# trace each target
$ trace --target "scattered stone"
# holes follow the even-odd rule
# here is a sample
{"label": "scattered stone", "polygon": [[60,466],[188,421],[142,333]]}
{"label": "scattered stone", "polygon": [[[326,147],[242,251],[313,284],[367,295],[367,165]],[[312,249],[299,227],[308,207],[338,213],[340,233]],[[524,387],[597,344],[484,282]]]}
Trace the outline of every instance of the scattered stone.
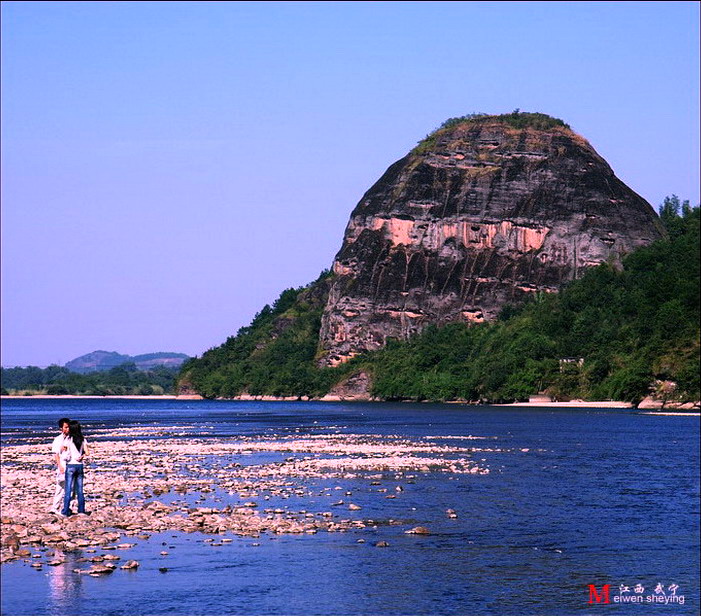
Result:
{"label": "scattered stone", "polygon": [[[124,534],[146,541],[155,533],[174,532],[218,534],[231,533],[241,537],[257,537],[263,534],[314,534],[320,531],[341,532],[374,524],[365,520],[334,520],[331,511],[311,513],[305,509],[293,511],[280,507],[262,513],[253,499],[239,506],[191,506],[183,499],[168,504],[144,499],[144,493],[157,495],[169,492],[200,494],[197,505],[221,502],[222,498],[205,498],[215,485],[225,493],[262,500],[312,497],[317,495],[298,483],[308,478],[336,481],[318,494],[329,496],[337,489],[349,497],[353,493],[340,485],[344,480],[368,480],[374,487],[390,477],[410,483],[425,469],[450,473],[487,473],[470,459],[471,449],[385,436],[341,434],[240,437],[236,440],[199,437],[196,427],[144,427],[136,428],[141,438],[124,442],[119,431],[101,430],[100,439],[91,454],[96,464],[87,496],[92,515],[60,518],[45,513],[46,502],[52,492],[53,473],[47,472],[44,444],[33,441],[3,449],[0,478],[1,538],[0,563],[31,556],[30,546],[68,551],[79,550],[94,554],[94,546],[109,551],[133,547],[135,543],[117,543]],[[258,452],[286,452],[288,460],[244,466],[230,461],[232,456]],[[136,455],[143,463],[136,468],[125,463]],[[396,483],[391,489],[394,496],[403,490]],[[361,506],[347,503],[349,511],[359,511]],[[103,566],[115,557],[94,562]],[[343,499],[333,505],[347,505]],[[170,433],[175,438],[162,438]]]}
{"label": "scattered stone", "polygon": [[428,528],[427,528],[423,526],[418,526],[406,531],[405,530],[405,534],[426,535],[430,535],[431,533]]}
{"label": "scattered stone", "polygon": [[135,560],[129,560],[120,567],[122,569],[129,570],[133,570],[138,568],[139,566],[139,562]]}
{"label": "scattered stone", "polygon": [[385,541],[379,541],[374,545],[377,547],[389,547],[389,543]]}
{"label": "scattered stone", "polygon": [[96,577],[104,575],[111,574],[114,570],[114,568],[103,565],[95,565],[90,569],[86,572],[91,576]]}

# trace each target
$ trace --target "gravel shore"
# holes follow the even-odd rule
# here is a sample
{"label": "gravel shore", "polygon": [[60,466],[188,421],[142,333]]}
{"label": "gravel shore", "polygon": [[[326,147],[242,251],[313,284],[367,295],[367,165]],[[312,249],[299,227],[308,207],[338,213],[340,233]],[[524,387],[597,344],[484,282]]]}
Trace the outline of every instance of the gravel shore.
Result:
{"label": "gravel shore", "polygon": [[[472,460],[473,454],[481,449],[482,437],[459,436],[411,440],[394,437],[347,434],[220,438],[205,437],[199,427],[186,425],[164,428],[135,428],[125,431],[91,430],[90,456],[86,466],[85,491],[90,515],[74,515],[64,519],[47,512],[54,489],[54,472],[46,438],[24,439],[20,445],[10,441],[3,447],[0,504],[2,508],[0,563],[23,558],[37,568],[64,563],[67,551],[128,549],[132,538],[147,539],[151,533],[166,531],[196,532],[212,535],[231,534],[255,538],[262,534],[334,532],[365,528],[376,523],[362,518],[362,508],[352,503],[352,492],[344,492],[344,499],[330,505],[334,510],[314,511],[310,508],[269,505],[291,497],[297,500],[317,496],[319,480],[392,478],[397,484],[396,493],[387,495],[378,490],[377,498],[395,498],[402,493],[401,482],[414,483],[423,473],[436,472],[479,475],[490,472]],[[83,559],[89,567],[75,570],[92,575],[108,574],[118,566],[104,555]],[[441,438],[476,440],[475,447],[459,447],[440,443]],[[273,462],[255,463],[261,453]],[[137,568],[139,563],[130,561],[127,568]]]}

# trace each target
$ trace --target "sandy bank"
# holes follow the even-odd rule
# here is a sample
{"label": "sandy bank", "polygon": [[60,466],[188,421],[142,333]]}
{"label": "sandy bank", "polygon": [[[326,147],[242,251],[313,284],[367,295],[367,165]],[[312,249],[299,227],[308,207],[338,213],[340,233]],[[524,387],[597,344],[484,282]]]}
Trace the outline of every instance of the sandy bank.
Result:
{"label": "sandy bank", "polygon": [[491,406],[520,407],[556,408],[634,408],[631,403],[616,401],[591,401],[573,400],[565,402],[520,402],[505,404],[495,404]]}
{"label": "sandy bank", "polygon": [[505,404],[497,404],[492,406],[519,407],[558,408],[619,408],[636,409],[644,412],[644,414],[691,416],[699,415],[699,408],[698,403],[668,403],[664,409],[661,401],[642,403],[636,407],[631,403],[616,401],[590,401],[574,400],[566,402],[525,402]]}
{"label": "sandy bank", "polygon": [[[587,408],[636,409],[670,415],[692,415],[699,412],[699,403],[668,403],[664,404],[660,401],[647,398],[636,407],[632,404],[627,402],[606,400],[602,401],[592,401],[574,400],[563,402],[554,402],[546,399],[502,404],[479,404],[462,400],[446,400],[442,404],[457,404],[477,406],[518,407],[545,408]],[[217,400],[234,401],[295,402],[345,402],[386,402],[377,398],[358,396],[341,396],[328,394],[319,398],[314,398],[307,396],[290,396],[250,395],[245,394],[229,398],[217,398]],[[167,400],[186,401],[205,400],[202,396],[196,394],[176,395],[110,395],[104,396],[84,395],[49,395],[40,394],[31,396],[17,396],[1,395],[0,399],[92,399],[156,400]],[[399,402],[416,403],[418,401],[406,400]]]}
{"label": "sandy bank", "polygon": [[686,416],[701,417],[701,412],[697,411],[684,411],[680,412],[674,411],[645,411],[640,414],[653,415],[678,416]]}
{"label": "sandy bank", "polygon": [[[203,400],[202,396],[194,394],[186,395],[108,395],[104,396],[84,395],[46,395],[41,394],[29,396],[1,396],[2,399],[62,399],[67,400],[76,399],[113,399],[136,400],[178,400],[182,401]],[[308,401],[331,402],[383,402],[383,400],[361,397],[347,397],[335,395],[326,395],[320,398],[311,398],[307,396],[299,396],[242,395],[229,398],[217,398],[217,400],[240,401],[260,401],[277,402]],[[588,402],[576,400],[567,402],[525,402],[505,404],[492,404],[487,406],[541,407],[602,408],[633,408],[630,403],[611,401]],[[479,405],[461,400],[445,401],[444,404],[461,404],[475,406]],[[417,402],[408,400],[404,402],[414,403]]]}
{"label": "sandy bank", "polygon": [[157,400],[201,400],[203,396],[195,395],[108,395],[104,396],[90,395],[56,395],[36,394],[38,395],[24,396],[1,395],[0,399],[91,399],[134,399]]}

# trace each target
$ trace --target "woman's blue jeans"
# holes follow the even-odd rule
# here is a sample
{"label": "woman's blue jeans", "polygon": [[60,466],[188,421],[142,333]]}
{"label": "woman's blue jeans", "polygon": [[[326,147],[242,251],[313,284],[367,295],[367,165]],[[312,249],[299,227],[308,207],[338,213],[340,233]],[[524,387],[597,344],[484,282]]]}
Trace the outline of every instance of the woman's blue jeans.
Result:
{"label": "woman's blue jeans", "polygon": [[85,502],[83,490],[83,481],[84,477],[83,468],[83,464],[67,464],[65,472],[65,493],[62,514],[66,516],[70,515],[70,504],[72,495],[75,489],[77,493],[78,507],[78,513],[85,513]]}

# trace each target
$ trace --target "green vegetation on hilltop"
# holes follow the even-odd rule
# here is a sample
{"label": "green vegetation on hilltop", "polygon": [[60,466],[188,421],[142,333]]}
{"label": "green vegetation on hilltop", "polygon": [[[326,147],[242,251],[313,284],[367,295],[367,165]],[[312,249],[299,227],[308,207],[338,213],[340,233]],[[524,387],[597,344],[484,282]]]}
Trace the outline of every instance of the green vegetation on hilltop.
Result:
{"label": "green vegetation on hilltop", "polygon": [[372,376],[372,394],[382,399],[437,400],[459,399],[490,402],[525,400],[535,393],[546,392],[556,399],[611,399],[637,402],[655,388],[670,399],[699,400],[699,208],[667,197],[659,212],[670,236],[625,257],[623,272],[604,265],[590,270],[557,294],[538,294],[527,305],[507,306],[496,323],[468,326],[460,322],[428,329],[408,341],[389,340],[385,349],[362,355],[337,368],[317,368],[319,328],[332,274],[325,273],[307,288],[287,289],[272,306],[266,306],[250,324],[220,346],[183,365],[179,383],[208,397],[231,397],[238,394],[290,396],[320,396],[351,373],[366,372]]}
{"label": "green vegetation on hilltop", "polygon": [[525,128],[533,128],[539,130],[545,130],[556,127],[570,128],[571,127],[562,120],[542,113],[532,112],[521,112],[518,108],[511,113],[507,114],[492,115],[481,113],[473,113],[463,116],[450,118],[443,122],[437,130],[449,129],[462,124],[487,121],[499,121],[518,129]]}
{"label": "green vegetation on hilltop", "polygon": [[458,117],[449,118],[417,144],[413,151],[415,153],[421,153],[431,149],[436,143],[437,137],[459,125],[489,121],[500,121],[516,129],[531,128],[538,130],[546,130],[557,127],[570,128],[563,120],[540,113],[522,112],[518,108],[509,114],[493,115],[482,113],[473,113]]}

